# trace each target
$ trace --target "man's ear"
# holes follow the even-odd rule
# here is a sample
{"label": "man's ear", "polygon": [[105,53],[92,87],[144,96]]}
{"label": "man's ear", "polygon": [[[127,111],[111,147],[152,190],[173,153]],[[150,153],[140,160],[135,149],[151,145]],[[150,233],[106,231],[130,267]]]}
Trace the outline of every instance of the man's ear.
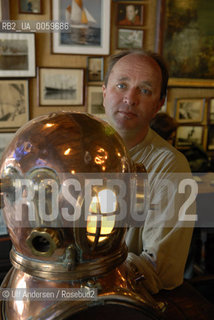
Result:
{"label": "man's ear", "polygon": [[156,108],[153,113],[153,119],[158,112],[159,112],[165,101],[165,97],[163,97],[159,102],[156,107]]}
{"label": "man's ear", "polygon": [[165,95],[159,102],[159,104],[158,104],[156,112],[158,112],[164,104],[165,100]]}
{"label": "man's ear", "polygon": [[104,83],[102,86],[103,96],[103,98],[105,98],[106,92],[106,87]]}

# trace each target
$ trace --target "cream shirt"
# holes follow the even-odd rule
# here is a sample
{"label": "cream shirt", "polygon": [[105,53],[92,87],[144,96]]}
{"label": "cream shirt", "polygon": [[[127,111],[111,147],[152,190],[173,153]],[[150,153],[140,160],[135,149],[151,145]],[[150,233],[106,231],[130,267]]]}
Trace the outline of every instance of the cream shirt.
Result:
{"label": "cream shirt", "polygon": [[[150,208],[147,213],[146,218],[141,228],[130,227],[127,234],[126,240],[129,250],[128,259],[137,266],[138,270],[145,276],[144,284],[151,293],[156,293],[162,289],[172,289],[183,283],[183,274],[191,240],[193,227],[194,223],[179,221],[178,216],[180,209],[189,196],[191,187],[187,187],[187,192],[183,193],[178,192],[178,185],[184,179],[192,178],[189,166],[186,159],[183,155],[150,128],[144,140],[130,150],[130,154],[135,163],[143,163],[148,173],[148,178],[150,201]],[[188,215],[195,214],[195,201],[187,210]],[[154,207],[158,208],[158,204],[162,208],[154,210]]]}

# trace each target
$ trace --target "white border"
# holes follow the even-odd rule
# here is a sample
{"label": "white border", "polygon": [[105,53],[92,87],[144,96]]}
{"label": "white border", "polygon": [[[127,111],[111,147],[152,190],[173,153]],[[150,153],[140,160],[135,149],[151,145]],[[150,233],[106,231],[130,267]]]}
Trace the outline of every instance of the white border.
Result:
{"label": "white border", "polygon": [[[109,0],[99,0],[102,1],[101,8],[101,17],[102,15],[101,24],[102,22],[101,29],[101,47],[89,46],[82,46],[62,45],[59,43],[60,39],[60,32],[54,32],[53,34],[52,43],[52,47],[53,53],[75,54],[79,54],[90,55],[88,54],[97,55],[107,55],[109,54],[110,44],[110,15],[111,1]],[[57,9],[61,0],[52,0],[52,19],[55,21],[59,21],[59,12]],[[89,1],[93,1],[91,0],[86,0]]]}
{"label": "white border", "polygon": [[[1,83],[10,84],[24,84],[24,88],[25,90],[24,94],[26,106],[26,111],[21,120],[17,123],[17,120],[13,125],[10,120],[0,121],[0,130],[5,129],[14,129],[19,128],[29,121],[29,80],[25,79],[4,79],[0,79],[0,85]],[[1,133],[3,133],[2,131]],[[3,102],[4,104],[4,101]]]}
{"label": "white border", "polygon": [[33,33],[6,33],[0,32],[0,40],[27,40],[28,42],[28,70],[1,70],[0,68],[0,77],[35,77],[36,73],[35,52],[35,34]]}

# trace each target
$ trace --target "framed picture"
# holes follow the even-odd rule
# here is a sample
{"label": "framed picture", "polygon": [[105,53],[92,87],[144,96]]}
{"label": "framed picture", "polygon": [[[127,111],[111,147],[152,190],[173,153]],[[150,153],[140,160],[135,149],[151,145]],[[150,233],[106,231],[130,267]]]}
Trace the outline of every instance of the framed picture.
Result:
{"label": "framed picture", "polygon": [[190,86],[214,86],[213,77],[214,79],[214,64],[213,60],[214,44],[214,22],[213,15],[210,13],[214,12],[214,2],[209,0],[198,0],[186,1],[185,5],[179,1],[169,0],[158,0],[159,9],[157,10],[158,14],[157,19],[159,27],[156,39],[156,50],[161,53],[167,62],[169,69],[170,78],[169,85]]}
{"label": "framed picture", "polygon": [[214,124],[214,98],[210,98],[208,101],[208,121],[210,124]]}
{"label": "framed picture", "polygon": [[41,0],[19,0],[19,13],[30,14],[40,14],[42,13],[41,6]]}
{"label": "framed picture", "polygon": [[0,130],[4,128],[18,128],[22,125],[29,120],[29,108],[28,85],[28,80],[0,80]]}
{"label": "framed picture", "polygon": [[0,133],[0,160],[5,149],[9,144],[14,136],[14,133]]}
{"label": "framed picture", "polygon": [[[14,135],[14,133],[0,133],[0,160],[1,158],[3,153],[6,147],[8,146],[12,139]],[[3,213],[1,209],[0,210],[0,236],[6,235],[8,234],[7,230],[3,217]]]}
{"label": "framed picture", "polygon": [[75,0],[70,1],[64,0],[52,0],[52,20],[63,21],[67,22],[68,30],[65,32],[54,32],[52,39],[52,47],[53,53],[96,55],[108,55],[110,47],[110,14],[111,0],[81,0],[83,1]]}
{"label": "framed picture", "polygon": [[193,142],[194,143],[200,145],[204,144],[203,143],[203,127],[201,126],[178,126],[176,134],[176,139],[175,146],[178,148],[182,148],[191,146]]}
{"label": "framed picture", "polygon": [[88,69],[87,71],[88,75],[87,77],[88,81],[103,81],[103,75],[104,71],[103,69],[104,61],[103,57],[88,57],[87,66],[88,64]]}
{"label": "framed picture", "polygon": [[9,20],[10,16],[9,15],[9,1],[7,0],[0,0],[0,20]]}
{"label": "framed picture", "polygon": [[6,225],[4,221],[3,214],[2,210],[0,208],[0,236],[3,236],[8,234]]}
{"label": "framed picture", "polygon": [[117,48],[120,49],[130,49],[128,48],[138,49],[143,48],[143,30],[131,29],[119,28],[118,31]]}
{"label": "framed picture", "polygon": [[205,99],[176,99],[176,113],[175,117],[178,122],[183,123],[198,123],[202,122],[203,118],[205,102]]}
{"label": "framed picture", "polygon": [[0,77],[35,77],[35,33],[0,33]]}
{"label": "framed picture", "polygon": [[70,106],[75,105],[83,105],[84,101],[84,69],[72,68],[50,68],[40,67],[38,72],[39,76],[39,103],[41,106],[56,105]]}
{"label": "framed picture", "polygon": [[88,113],[89,113],[96,116],[101,118],[104,119],[106,118],[105,114],[105,110],[103,106],[103,95],[102,86],[89,86],[88,89]]}
{"label": "framed picture", "polygon": [[117,19],[116,24],[123,26],[142,26],[143,24],[143,15],[144,7],[142,4],[134,3],[130,3],[126,4],[122,3],[118,3],[117,8]]}
{"label": "framed picture", "polygon": [[208,129],[208,135],[207,146],[207,150],[209,151],[213,151],[214,149],[214,126],[209,126]]}

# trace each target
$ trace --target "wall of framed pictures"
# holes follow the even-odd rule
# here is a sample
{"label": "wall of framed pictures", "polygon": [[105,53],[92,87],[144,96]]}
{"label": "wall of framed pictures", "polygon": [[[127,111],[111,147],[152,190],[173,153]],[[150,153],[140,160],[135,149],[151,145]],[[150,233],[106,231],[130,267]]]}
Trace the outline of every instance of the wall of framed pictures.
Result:
{"label": "wall of framed pictures", "polygon": [[[176,148],[183,149],[189,147],[189,141],[195,142],[203,147],[210,157],[214,158],[214,62],[213,58],[214,44],[214,23],[213,14],[214,2],[209,0],[176,1],[171,0],[83,0],[81,10],[85,12],[85,20],[76,22],[88,26],[78,32],[73,24],[69,32],[51,29],[51,21],[55,20],[64,21],[72,21],[71,0],[0,0],[0,19],[23,22],[29,21],[35,24],[36,32],[29,32],[27,23],[23,25],[23,32],[0,32],[0,157],[18,128],[31,119],[44,114],[62,110],[88,112],[100,118],[105,120],[105,115],[102,103],[102,85],[109,55],[130,48],[151,50],[161,53],[169,63],[171,69],[167,99],[163,110],[175,117],[179,124],[176,139]],[[10,265],[8,254],[10,243],[0,209],[0,249],[1,255],[0,280]],[[57,28],[62,28],[60,23]]]}
{"label": "wall of framed pictures", "polygon": [[[98,97],[100,94],[109,55],[118,51],[132,47],[137,48],[146,48],[152,50],[154,46],[156,30],[156,20],[157,0],[131,1],[99,0],[84,0],[81,10],[85,10],[88,24],[94,28],[89,27],[87,33],[77,33],[75,26],[70,33],[62,32],[51,32],[38,30],[35,34],[35,48],[31,46],[31,50],[35,55],[34,63],[28,64],[33,68],[35,63],[35,74],[29,73],[26,77],[29,82],[29,117],[30,119],[48,112],[65,109],[68,111],[88,111],[93,113],[94,108],[91,108],[91,95]],[[64,20],[68,21],[72,20],[71,1],[63,0],[50,0],[46,1],[40,0],[27,1],[23,0],[10,0],[9,16],[11,21],[23,21],[40,22],[40,26],[44,22],[55,20]],[[66,88],[60,88],[65,81],[58,77],[57,81],[50,80],[51,88],[48,89],[41,77],[41,71],[45,74],[46,80],[50,69],[63,70],[75,81],[75,72],[71,70],[80,69],[83,75],[78,83],[82,89],[77,92],[79,97],[70,99],[66,93]],[[52,99],[50,94],[50,90],[56,94],[56,98]],[[61,90],[65,98],[58,99]],[[3,37],[11,37],[7,33]]]}
{"label": "wall of framed pictures", "polygon": [[164,58],[168,65],[170,75],[167,102],[167,110],[169,114],[177,119],[178,127],[176,141],[176,147],[183,149],[190,147],[191,142],[200,145],[210,158],[214,158],[213,135],[213,111],[214,83],[213,79],[214,73],[214,64],[211,53],[214,49],[214,34],[213,30],[214,26],[214,21],[209,13],[214,11],[214,3],[207,0],[193,0],[182,5],[180,1],[166,0],[158,0],[159,9],[157,15],[158,23],[156,43],[156,49]]}
{"label": "wall of framed pictures", "polygon": [[[214,81],[209,79],[209,74],[201,74],[202,80],[194,75],[194,69],[190,72],[186,65],[186,73],[176,75],[176,70],[182,70],[175,65],[184,66],[189,58],[185,47],[180,47],[187,55],[176,53],[177,60],[170,60],[173,49],[173,32],[179,35],[176,42],[185,37],[193,44],[197,43],[198,35],[196,25],[191,26],[192,19],[187,20],[188,12],[191,13],[191,18],[196,13],[204,33],[204,46],[207,46],[208,40],[207,26],[213,25],[213,20],[206,23],[204,17],[210,7],[209,1],[205,0],[206,6],[202,0],[192,0],[193,6],[189,9],[188,4],[182,8],[177,8],[180,4],[171,0],[83,0],[83,9],[86,13],[87,23],[94,27],[93,32],[90,27],[86,33],[76,33],[74,26],[71,34],[64,32],[51,32],[39,30],[31,35],[27,32],[21,36],[8,33],[0,34],[0,42],[6,39],[9,43],[12,38],[13,52],[19,49],[18,41],[24,45],[25,51],[22,58],[13,57],[13,66],[20,59],[19,70],[6,70],[0,66],[0,89],[7,85],[7,91],[10,91],[10,80],[20,87],[22,83],[26,90],[22,96],[26,110],[22,117],[23,122],[45,113],[60,110],[89,112],[104,118],[103,112],[100,108],[103,82],[109,55],[125,49],[134,48],[139,49],[143,48],[159,52],[165,56],[169,62],[169,67],[172,68],[167,98],[164,110],[177,119],[181,128],[188,126],[190,127],[201,126],[203,129],[196,129],[205,149],[212,153],[214,148],[212,141],[214,121],[213,111]],[[63,0],[34,0],[30,1],[20,0],[9,0],[9,8],[5,11],[5,0],[0,0],[0,7],[4,18],[16,21],[25,21],[40,22],[40,26],[53,19],[71,21],[72,19],[71,1]],[[23,123],[8,126],[4,120],[0,124],[0,132],[14,132]],[[68,95],[68,82],[71,88],[78,85],[78,90],[74,89],[72,97]],[[189,107],[190,118],[181,118]],[[206,66],[211,63],[211,58],[204,56]],[[184,18],[181,24],[177,24],[180,15]],[[202,61],[200,56],[195,58],[198,62]],[[89,38],[89,29],[93,37]],[[56,73],[62,74],[57,78]],[[30,62],[26,67],[26,61]],[[175,29],[179,25],[179,30]],[[195,31],[190,34],[191,30]]]}
{"label": "wall of framed pictures", "polygon": [[212,156],[213,150],[214,150],[213,143],[214,111],[214,89],[205,87],[206,88],[190,87],[174,87],[170,86],[168,91],[167,100],[167,110],[170,115],[176,119],[178,126],[176,141],[176,147],[181,149],[188,148],[190,142],[194,142],[202,146],[207,153]]}
{"label": "wall of framed pictures", "polygon": [[[77,34],[74,28],[72,34],[61,32],[36,32],[35,36],[36,40],[35,56],[37,75],[29,79],[29,104],[30,118],[35,117],[48,112],[65,109],[68,111],[87,111],[91,108],[88,104],[90,100],[88,96],[91,91],[90,87],[95,86],[101,88],[106,68],[108,56],[113,53],[131,47],[153,49],[154,45],[156,29],[156,18],[157,0],[131,1],[97,0],[83,0],[83,9],[91,14],[86,17],[93,26],[98,28],[99,33],[93,33],[93,37],[90,36],[90,44],[87,34]],[[58,105],[55,99],[53,104],[50,99],[44,101],[45,94],[41,89],[41,76],[39,80],[39,72],[40,68],[52,68],[73,69],[77,68],[81,69],[84,74],[82,96],[78,103],[70,103],[70,100],[64,102],[60,99]],[[32,1],[32,8],[28,6],[28,1],[18,0],[10,0],[10,19],[16,21],[16,20],[27,21],[44,21],[72,19],[72,15],[68,1],[64,0]],[[133,14],[136,16],[135,23],[130,23]],[[59,81],[52,87],[59,90]],[[86,46],[84,42],[86,38],[88,42]]]}

